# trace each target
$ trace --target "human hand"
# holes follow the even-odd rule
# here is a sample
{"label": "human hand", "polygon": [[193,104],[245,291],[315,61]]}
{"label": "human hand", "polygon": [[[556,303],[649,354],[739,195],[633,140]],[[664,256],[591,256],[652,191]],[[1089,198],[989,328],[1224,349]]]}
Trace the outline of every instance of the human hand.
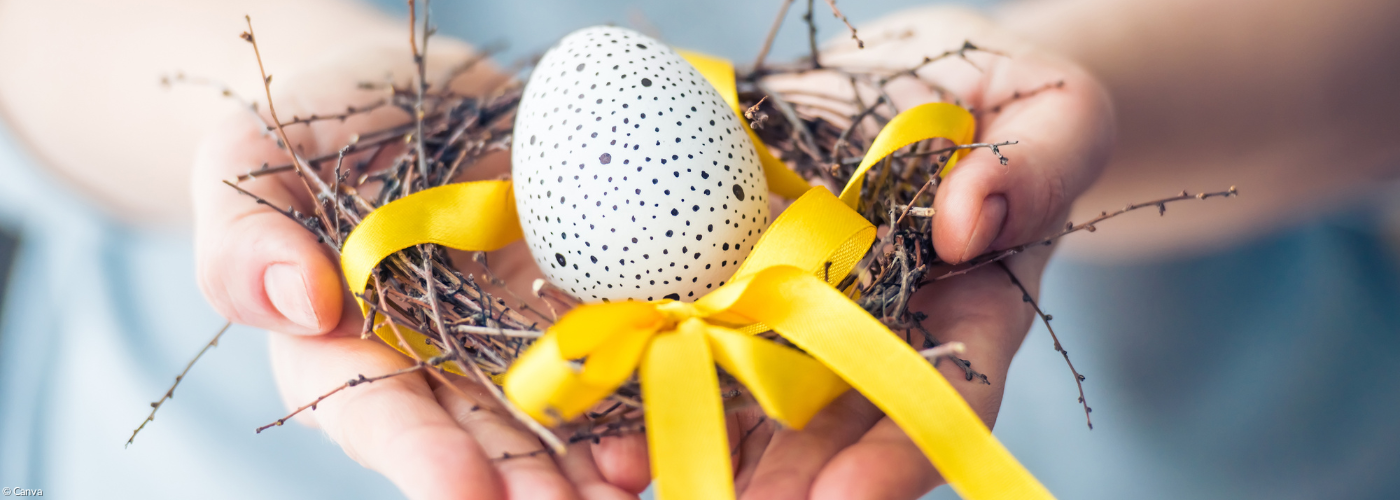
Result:
{"label": "human hand", "polygon": [[[1004,55],[969,51],[966,62],[955,57],[928,65],[917,73],[925,83],[910,77],[894,81],[886,88],[900,109],[938,99],[938,87],[956,95],[979,116],[978,142],[1019,141],[1001,150],[1011,160],[1004,167],[989,149],[975,149],[966,154],[936,192],[933,241],[939,258],[950,263],[961,263],[990,250],[1004,249],[1047,237],[1063,224],[1072,201],[1091,184],[1105,164],[1113,139],[1113,116],[1107,96],[1095,80],[1073,64],[1022,43],[979,16],[959,9],[935,8],[900,13],[860,30],[868,47],[857,51],[852,42],[822,53],[823,66],[904,69],[917,66],[925,57],[960,48],[965,40]],[[837,399],[800,431],[757,424],[759,415],[741,415],[730,429],[753,430],[738,446],[736,485],[745,499],[850,498],[916,498],[943,482],[929,461],[896,424],[853,391]],[[923,323],[941,342],[964,342],[973,367],[988,377],[985,385],[949,362],[939,367],[989,427],[995,423],[1010,362],[1035,316],[1001,268],[988,266],[965,275],[925,286],[914,296],[910,307],[929,316]],[[771,87],[849,95],[851,85],[845,76],[831,72],[812,72],[797,78],[769,81]],[[1005,262],[1034,297],[1051,248],[1037,246]],[[1065,83],[1024,99],[1013,100],[1011,96],[1061,81]]]}
{"label": "human hand", "polygon": [[[200,286],[210,302],[229,320],[271,330],[271,354],[278,386],[289,407],[299,406],[360,375],[372,377],[416,366],[413,362],[375,338],[360,339],[362,317],[345,288],[334,253],[301,225],[221,183],[263,166],[288,163],[288,158],[251,112],[234,115],[204,140],[195,163],[196,246]],[[410,498],[496,499],[513,498],[631,499],[650,481],[646,462],[629,461],[636,453],[613,453],[642,446],[640,436],[605,439],[597,444],[575,443],[561,458],[545,453],[538,439],[509,416],[482,387],[455,375],[431,376],[421,370],[340,391],[297,418],[306,424],[320,427],[354,459],[389,478]],[[356,81],[381,81],[386,67],[398,75],[412,74],[406,50],[362,51],[299,75],[277,78],[278,111],[282,119],[337,111],[374,102],[383,94],[354,91]],[[398,110],[384,109],[348,119],[287,128],[290,142],[307,156],[335,151],[353,135],[405,122],[408,118]],[[309,192],[293,173],[247,179],[238,185],[280,208],[293,207],[305,214],[314,212]],[[492,271],[515,290],[525,289],[539,274],[521,243],[491,254]],[[428,68],[447,68],[466,56],[464,47],[434,38],[434,54]],[[493,177],[506,169],[500,156],[468,171],[475,178]],[[453,89],[469,94],[498,75],[468,75]]]}

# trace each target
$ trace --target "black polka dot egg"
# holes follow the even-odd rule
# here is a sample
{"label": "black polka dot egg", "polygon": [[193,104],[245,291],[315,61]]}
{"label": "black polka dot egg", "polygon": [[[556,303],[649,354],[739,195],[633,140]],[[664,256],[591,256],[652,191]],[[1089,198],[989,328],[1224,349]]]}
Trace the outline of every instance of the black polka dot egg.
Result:
{"label": "black polka dot egg", "polygon": [[551,282],[585,301],[656,300],[693,300],[724,284],[750,252],[769,222],[767,185],[753,145],[724,99],[692,66],[669,47],[636,32],[614,27],[591,27],[568,35],[542,57],[525,87],[515,123],[512,162],[517,209],[531,254]]}

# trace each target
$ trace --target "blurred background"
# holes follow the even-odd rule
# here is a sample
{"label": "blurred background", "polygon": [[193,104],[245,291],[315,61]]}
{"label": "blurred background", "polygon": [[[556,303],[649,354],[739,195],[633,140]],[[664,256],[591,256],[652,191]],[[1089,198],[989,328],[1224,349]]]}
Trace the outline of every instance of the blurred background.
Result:
{"label": "blurred background", "polygon": [[[1087,430],[1073,379],[1042,325],[1035,325],[1013,364],[995,433],[1032,472],[1061,498],[1400,498],[1400,286],[1400,189],[1387,180],[1370,184],[1319,210],[1217,242],[1135,254],[1101,252],[1093,241],[1119,231],[1182,240],[1200,236],[1168,220],[1143,211],[1102,224],[1098,233],[1072,235],[1045,274],[1041,302],[1085,381],[1095,429]],[[120,446],[189,357],[222,324],[195,287],[188,230],[134,226],[84,196],[0,127],[0,277],[6,280],[0,326],[0,484],[42,489],[59,498],[137,497],[264,498],[322,497],[321,482],[335,482],[370,499],[399,497],[392,484],[355,464],[315,430],[293,425],[255,436],[252,429],[283,415],[268,369],[264,334],[238,327],[193,370],[174,398],[129,450]],[[541,52],[561,36],[577,28],[606,23],[631,27],[671,43],[749,62],[754,57],[778,7],[778,0],[640,1],[633,0],[494,2],[441,0],[431,6],[439,32],[483,46],[503,43],[501,65]],[[792,60],[807,52],[799,1],[774,46],[770,60]],[[866,0],[839,3],[854,25],[927,2],[913,0]],[[845,37],[844,27],[818,1],[817,24],[821,39]],[[1240,184],[1241,197],[1182,209],[1228,213],[1258,188]],[[404,2],[375,1],[386,16],[406,17]],[[1092,212],[1142,200],[1095,197]],[[1160,195],[1228,186],[1159,185]],[[945,487],[926,498],[956,498]],[[994,8],[996,2],[970,2],[971,8]]]}

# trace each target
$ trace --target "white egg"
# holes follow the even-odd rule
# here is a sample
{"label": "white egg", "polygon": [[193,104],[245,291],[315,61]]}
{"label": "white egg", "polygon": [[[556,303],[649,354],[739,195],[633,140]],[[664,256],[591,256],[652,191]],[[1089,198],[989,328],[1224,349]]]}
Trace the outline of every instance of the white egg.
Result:
{"label": "white egg", "polygon": [[517,209],[531,254],[551,282],[585,301],[654,300],[693,300],[722,285],[751,251],[769,222],[767,184],[753,144],[722,97],[692,66],[668,46],[634,31],[613,27],[591,27],[567,35],[542,57],[525,87],[515,123],[512,162]]}

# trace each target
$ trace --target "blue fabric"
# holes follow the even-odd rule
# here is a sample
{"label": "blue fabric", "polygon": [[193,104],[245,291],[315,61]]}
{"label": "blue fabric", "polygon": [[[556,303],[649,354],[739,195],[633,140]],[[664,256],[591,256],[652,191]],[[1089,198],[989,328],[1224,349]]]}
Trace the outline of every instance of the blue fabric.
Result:
{"label": "blue fabric", "polygon": [[[1044,280],[1042,305],[1053,315],[1057,334],[1086,380],[1085,389],[1093,409],[1095,430],[1086,430],[1073,379],[1042,326],[1033,329],[1012,367],[996,435],[1061,498],[1207,499],[1216,498],[1332,498],[1365,499],[1400,498],[1400,336],[1400,251],[1387,243],[1373,209],[1332,216],[1208,256],[1141,265],[1104,265],[1060,259],[1053,261]],[[950,492],[936,492],[931,498],[955,498]]]}
{"label": "blue fabric", "polygon": [[40,170],[0,125],[0,226],[20,234],[20,244],[0,317],[0,482],[3,486],[42,489],[46,496],[65,498],[234,499],[259,498],[402,498],[387,480],[353,462],[318,431],[292,424],[257,435],[252,430],[286,413],[270,375],[265,333],[236,327],[196,365],[170,400],[127,450],[122,445],[186,363],[223,323],[196,289],[190,234],[141,231],[117,222]]}

